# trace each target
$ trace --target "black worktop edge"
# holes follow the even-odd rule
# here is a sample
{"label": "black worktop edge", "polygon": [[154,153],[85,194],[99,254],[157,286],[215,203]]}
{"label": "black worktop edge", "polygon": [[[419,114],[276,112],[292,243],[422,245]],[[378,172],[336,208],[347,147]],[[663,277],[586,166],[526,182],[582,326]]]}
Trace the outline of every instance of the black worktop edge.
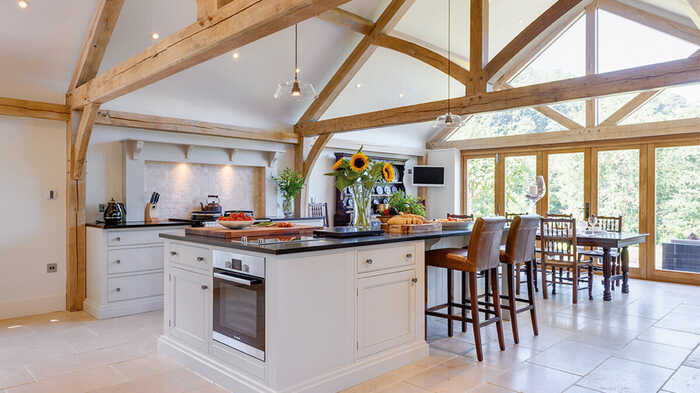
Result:
{"label": "black worktop edge", "polygon": [[306,247],[298,247],[299,243],[287,244],[283,243],[272,245],[264,245],[260,246],[253,244],[246,245],[220,239],[203,236],[189,235],[182,236],[169,234],[159,234],[160,237],[165,239],[203,244],[214,246],[268,254],[273,255],[284,255],[298,253],[320,251],[374,245],[386,244],[410,241],[433,239],[437,239],[445,237],[464,236],[471,234],[471,229],[466,230],[453,230],[407,235],[392,235],[388,234],[377,236],[370,236],[355,238],[340,239],[326,238],[318,238],[327,242],[324,244],[312,244]]}
{"label": "black worktop edge", "polygon": [[116,224],[112,224],[100,223],[96,222],[86,223],[86,227],[92,227],[102,229],[126,229],[135,228],[156,227],[179,226],[189,226],[189,223],[181,222],[161,221],[155,222],[133,221],[131,222],[122,223]]}

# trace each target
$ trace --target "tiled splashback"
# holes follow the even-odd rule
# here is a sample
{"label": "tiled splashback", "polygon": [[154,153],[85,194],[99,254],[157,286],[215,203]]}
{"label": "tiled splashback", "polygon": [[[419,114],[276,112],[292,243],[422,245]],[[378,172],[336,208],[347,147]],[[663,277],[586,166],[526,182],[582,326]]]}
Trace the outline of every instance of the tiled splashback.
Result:
{"label": "tiled splashback", "polygon": [[199,210],[199,202],[205,202],[207,195],[212,194],[219,195],[224,210],[232,210],[236,209],[253,210],[253,168],[225,165],[208,165],[202,164],[157,162],[147,161],[145,165],[144,187],[146,201],[150,200],[151,193],[155,191],[161,194],[156,215],[160,218],[188,218],[192,210]]}

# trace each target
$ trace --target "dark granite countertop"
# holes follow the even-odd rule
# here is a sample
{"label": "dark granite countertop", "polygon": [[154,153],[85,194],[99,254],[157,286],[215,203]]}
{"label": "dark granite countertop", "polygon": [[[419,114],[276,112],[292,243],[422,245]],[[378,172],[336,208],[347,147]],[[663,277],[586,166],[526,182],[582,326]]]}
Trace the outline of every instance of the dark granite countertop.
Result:
{"label": "dark granite countertop", "polygon": [[227,240],[211,237],[186,235],[182,236],[167,234],[159,234],[161,238],[179,241],[189,242],[213,246],[230,248],[276,255],[318,251],[362,246],[383,244],[417,240],[434,239],[456,236],[466,236],[471,234],[471,228],[460,230],[445,230],[438,232],[430,232],[414,234],[384,234],[376,236],[368,236],[342,239],[330,238],[313,238],[269,244],[259,244],[251,240],[247,244],[234,240]]}
{"label": "dark granite countertop", "polygon": [[127,229],[134,228],[157,227],[180,226],[188,226],[188,223],[163,220],[163,221],[148,222],[142,221],[129,221],[117,224],[107,224],[103,222],[95,222],[87,223],[86,226],[91,227],[103,229]]}

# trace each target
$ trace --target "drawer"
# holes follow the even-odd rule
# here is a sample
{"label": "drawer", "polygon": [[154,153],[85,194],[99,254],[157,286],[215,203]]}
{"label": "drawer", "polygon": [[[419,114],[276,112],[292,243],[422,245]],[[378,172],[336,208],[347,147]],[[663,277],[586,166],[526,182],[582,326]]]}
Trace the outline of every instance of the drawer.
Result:
{"label": "drawer", "polygon": [[108,251],[108,273],[113,274],[135,272],[149,270],[163,269],[163,246],[151,246],[149,247],[140,247],[113,249]]}
{"label": "drawer", "polygon": [[357,269],[358,273],[368,272],[405,266],[411,266],[415,265],[416,254],[414,245],[403,245],[399,244],[394,246],[390,245],[384,245],[380,248],[371,248],[365,249],[361,248],[358,252]]}
{"label": "drawer", "polygon": [[123,246],[144,244],[161,243],[162,240],[159,236],[160,233],[176,234],[184,234],[184,229],[181,228],[177,229],[162,229],[137,230],[123,231],[111,231],[107,232],[108,246]]}
{"label": "drawer", "polygon": [[108,278],[108,298],[109,302],[121,301],[126,300],[154,296],[161,295],[165,292],[163,291],[164,283],[164,277],[162,272],[133,276],[114,278]]}
{"label": "drawer", "polygon": [[206,271],[210,271],[211,259],[211,254],[210,249],[174,243],[171,245],[167,256],[170,262],[185,267]]}

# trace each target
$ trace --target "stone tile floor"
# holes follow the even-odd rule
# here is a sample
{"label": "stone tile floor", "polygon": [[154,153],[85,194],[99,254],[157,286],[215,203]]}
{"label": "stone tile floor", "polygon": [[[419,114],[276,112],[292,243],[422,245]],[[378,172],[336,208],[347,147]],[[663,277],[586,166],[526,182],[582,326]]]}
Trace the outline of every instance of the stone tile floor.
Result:
{"label": "stone tile floor", "polygon": [[[348,389],[345,393],[458,393],[559,392],[576,393],[597,392],[634,393],[655,392],[700,393],[700,287],[633,280],[630,295],[621,295],[618,288],[611,303],[602,303],[600,281],[596,280],[595,301],[582,300],[578,305],[572,306],[570,292],[566,286],[547,300],[538,299],[539,337],[533,337],[528,313],[518,317],[521,340],[518,345],[513,344],[510,323],[505,323],[506,351],[498,350],[494,325],[483,330],[485,361],[476,362],[471,327],[464,334],[457,323],[454,337],[446,338],[446,323],[431,318],[428,329],[431,354],[428,358]],[[0,393],[70,392],[129,393],[216,393],[224,390],[156,353],[156,339],[162,330],[162,313],[156,312],[98,321],[83,313],[57,313],[0,321]]]}

